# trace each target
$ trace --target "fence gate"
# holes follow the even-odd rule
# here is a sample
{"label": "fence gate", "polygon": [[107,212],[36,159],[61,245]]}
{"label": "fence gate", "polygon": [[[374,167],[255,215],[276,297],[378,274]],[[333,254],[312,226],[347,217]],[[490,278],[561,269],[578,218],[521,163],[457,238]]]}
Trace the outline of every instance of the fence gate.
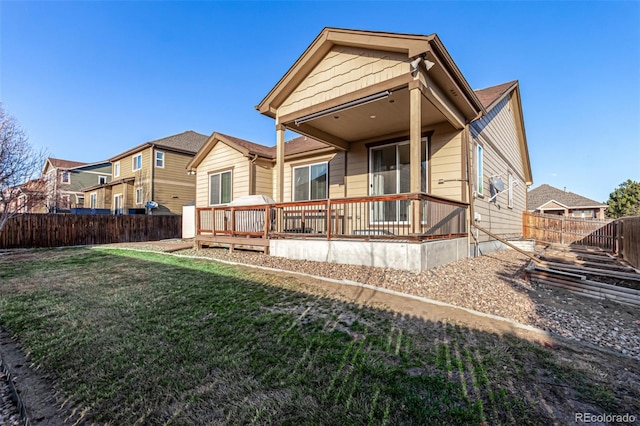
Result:
{"label": "fence gate", "polygon": [[569,244],[574,244],[599,247],[611,251],[616,251],[616,223],[610,220],[592,219],[577,218],[546,214],[539,214],[523,212],[523,234],[525,238],[533,238],[537,241],[550,243]]}

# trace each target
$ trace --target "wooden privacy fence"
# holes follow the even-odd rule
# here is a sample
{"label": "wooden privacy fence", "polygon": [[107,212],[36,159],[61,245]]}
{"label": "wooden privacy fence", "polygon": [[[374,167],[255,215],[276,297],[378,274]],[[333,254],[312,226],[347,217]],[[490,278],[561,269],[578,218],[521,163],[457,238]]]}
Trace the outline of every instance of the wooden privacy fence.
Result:
{"label": "wooden privacy fence", "polygon": [[605,220],[568,217],[546,214],[539,214],[523,212],[523,236],[526,238],[532,238],[536,240],[550,243],[569,244],[575,244],[599,247],[611,251],[616,251],[616,225],[613,221]]}
{"label": "wooden privacy fence", "polygon": [[640,217],[621,218],[617,222],[621,223],[620,230],[622,243],[621,245],[623,258],[636,268],[640,268]]}
{"label": "wooden privacy fence", "polygon": [[115,216],[99,215],[27,214],[10,218],[0,232],[0,249],[15,248],[56,247],[66,246],[102,244],[122,242],[130,242],[153,241],[170,238],[177,238],[181,236],[182,216],[119,215]]}

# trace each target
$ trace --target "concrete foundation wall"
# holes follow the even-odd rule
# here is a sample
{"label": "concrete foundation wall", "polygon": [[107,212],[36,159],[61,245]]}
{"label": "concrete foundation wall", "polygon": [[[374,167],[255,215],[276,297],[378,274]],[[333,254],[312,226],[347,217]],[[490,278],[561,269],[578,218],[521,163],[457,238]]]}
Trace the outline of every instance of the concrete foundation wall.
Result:
{"label": "concrete foundation wall", "polygon": [[335,263],[359,265],[407,270],[417,273],[441,265],[467,257],[467,239],[462,237],[457,239],[433,241],[418,243],[386,242],[380,241],[373,242],[359,241],[295,240],[291,239],[271,240],[269,249],[271,255],[293,259]]}
{"label": "concrete foundation wall", "polygon": [[[480,255],[484,255],[503,250],[512,249],[512,248],[506,245],[501,242],[496,240],[481,242],[479,245],[480,252],[478,254],[476,244],[473,244],[470,249],[472,257],[476,257]],[[510,243],[521,249],[525,251],[534,252],[535,246],[535,240],[509,240],[509,244]]]}

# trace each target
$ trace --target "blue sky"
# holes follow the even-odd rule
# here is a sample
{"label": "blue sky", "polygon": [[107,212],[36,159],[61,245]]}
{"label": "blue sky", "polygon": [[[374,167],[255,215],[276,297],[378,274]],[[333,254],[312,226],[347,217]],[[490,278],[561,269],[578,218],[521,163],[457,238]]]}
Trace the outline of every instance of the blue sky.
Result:
{"label": "blue sky", "polygon": [[0,1],[0,101],[20,121],[34,145],[46,147],[54,158],[91,162],[106,159],[143,142],[190,130],[208,134],[217,131],[267,145],[275,144],[274,121],[259,114],[254,108],[325,26],[421,34],[438,34],[472,87],[477,89],[519,79],[535,186],[547,183],[603,202],[624,179],[640,180],[640,2],[181,2],[66,2]]}

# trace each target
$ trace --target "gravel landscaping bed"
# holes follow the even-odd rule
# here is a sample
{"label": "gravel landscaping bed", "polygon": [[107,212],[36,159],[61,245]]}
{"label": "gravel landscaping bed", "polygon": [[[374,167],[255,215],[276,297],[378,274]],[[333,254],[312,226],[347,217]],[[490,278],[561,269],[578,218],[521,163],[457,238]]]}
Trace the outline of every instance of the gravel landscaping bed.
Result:
{"label": "gravel landscaping bed", "polygon": [[[459,306],[512,319],[521,323],[537,327],[565,337],[585,342],[618,352],[640,360],[640,312],[637,308],[575,295],[561,290],[548,288],[526,281],[524,271],[528,258],[511,249],[475,258],[468,258],[418,274],[391,269],[286,259],[254,252],[237,250],[232,254],[226,249],[216,248],[199,250],[189,249],[177,251],[180,255],[197,256],[310,274],[339,280],[344,279],[437,300]],[[160,244],[146,243],[111,245],[117,247],[144,250],[163,251]]]}

